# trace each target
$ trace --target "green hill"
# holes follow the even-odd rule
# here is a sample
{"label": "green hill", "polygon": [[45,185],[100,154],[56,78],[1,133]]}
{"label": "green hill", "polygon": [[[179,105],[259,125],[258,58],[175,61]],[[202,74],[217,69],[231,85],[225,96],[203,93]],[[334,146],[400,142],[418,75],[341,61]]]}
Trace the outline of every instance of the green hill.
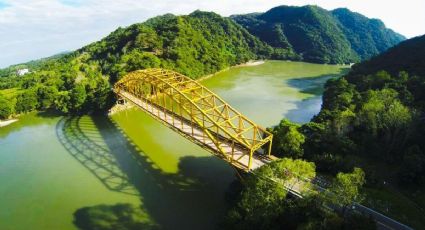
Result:
{"label": "green hill", "polygon": [[339,8],[331,11],[332,15],[339,21],[339,27],[351,45],[352,49],[360,56],[362,60],[368,59],[382,52],[404,40],[405,40],[405,37],[389,29],[387,29],[382,21],[378,19],[370,19],[358,13],[353,12],[345,8]]}
{"label": "green hill", "polygon": [[[225,68],[255,59],[273,58],[278,59],[296,59],[296,55],[288,49],[278,48],[273,48],[252,35],[241,26],[230,19],[222,17],[214,13],[196,11],[189,15],[183,16],[166,15],[153,18],[145,22],[132,25],[126,28],[119,28],[103,39],[64,56],[47,59],[32,65],[31,73],[21,76],[10,74],[5,77],[0,77],[0,89],[14,89],[13,92],[18,92],[15,99],[8,103],[4,103],[6,108],[0,118],[7,118],[10,114],[26,112],[36,109],[46,109],[50,108],[64,112],[80,112],[99,111],[109,108],[113,96],[110,90],[112,84],[128,72],[151,67],[160,67],[175,70],[192,78],[196,78],[219,71]],[[3,95],[0,91],[0,100]]]}
{"label": "green hill", "polygon": [[401,71],[406,71],[411,74],[415,74],[425,76],[425,34],[405,41],[381,54],[381,55],[375,57],[368,61],[359,64],[354,66],[353,67],[352,75],[357,74],[368,74],[376,72],[380,70],[385,70],[393,74],[396,74]]}
{"label": "green hill", "polygon": [[0,69],[0,78],[3,77],[8,77],[12,75],[16,75],[17,70],[26,68],[30,70],[37,69],[43,66],[46,62],[50,61],[57,60],[69,53],[70,52],[63,52],[46,58],[42,58],[37,60],[33,60],[28,62],[14,65],[12,65],[6,68]]}
{"label": "green hill", "polygon": [[407,40],[368,61],[355,65],[349,74],[339,79],[328,81],[323,97],[323,103],[321,111],[314,121],[325,124],[338,141],[342,141],[345,147],[338,146],[339,150],[327,150],[331,152],[348,153],[378,159],[388,163],[407,161],[414,148],[415,156],[423,159],[415,163],[422,164],[414,170],[420,170],[422,174],[415,174],[411,171],[409,177],[401,177],[400,180],[406,182],[425,183],[425,178],[422,172],[425,167],[425,145],[422,140],[425,136],[423,120],[425,116],[425,35]]}
{"label": "green hill", "polygon": [[339,170],[347,171],[354,166],[360,166],[366,170],[367,180],[367,205],[417,229],[423,229],[425,225],[423,217],[423,211],[417,208],[425,205],[423,198],[425,183],[425,108],[425,35],[407,40],[368,61],[355,65],[349,74],[341,78],[327,82],[321,111],[311,122],[303,127],[307,139],[304,149],[307,157],[315,161],[317,166],[322,172],[333,173]]}
{"label": "green hill", "polygon": [[278,6],[264,13],[231,16],[232,19],[243,26],[249,31],[273,47],[289,48],[293,50],[298,54],[306,61],[321,63],[345,63],[356,62],[366,59],[387,49],[404,40],[404,37],[386,28],[381,21],[374,19],[369,19],[359,14],[350,11],[346,9],[337,9],[333,11],[328,11],[316,6],[305,6],[301,7],[287,6]]}
{"label": "green hill", "polygon": [[280,59],[290,58],[292,54],[284,55],[282,51],[280,56],[276,56],[275,50],[249,33],[239,25],[227,18],[222,17],[214,13],[196,11],[186,16],[166,15],[150,19],[144,23],[135,24],[126,28],[121,28],[115,31],[105,38],[78,51],[78,55],[88,54],[90,59],[99,63],[104,74],[117,77],[128,71],[150,67],[163,67],[175,70],[191,77],[196,78],[252,59],[269,58],[273,55]]}

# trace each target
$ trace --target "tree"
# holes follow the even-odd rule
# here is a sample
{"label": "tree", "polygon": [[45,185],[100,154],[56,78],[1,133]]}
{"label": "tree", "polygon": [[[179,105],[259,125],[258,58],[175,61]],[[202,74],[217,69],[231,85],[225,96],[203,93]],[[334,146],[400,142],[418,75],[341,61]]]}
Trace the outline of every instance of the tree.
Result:
{"label": "tree", "polygon": [[[297,205],[291,205],[291,202],[287,201],[285,185],[289,182],[299,179],[307,181],[315,177],[315,168],[314,163],[304,161],[298,159],[296,160],[285,158],[273,162],[258,169],[252,174],[248,175],[239,195],[235,199],[234,205],[229,211],[226,217],[226,227],[232,229],[280,229],[282,225],[278,223],[289,220],[282,216],[292,211],[298,210]],[[310,186],[308,183],[302,185],[306,188]],[[304,207],[307,204],[298,204]]]}
{"label": "tree", "polygon": [[120,61],[126,65],[126,71],[129,72],[136,70],[142,69],[159,67],[161,62],[161,61],[158,57],[153,54],[145,52],[141,52],[137,50],[134,50],[122,56],[122,61]]}
{"label": "tree", "polygon": [[349,83],[345,78],[340,78],[336,79],[331,79],[325,83],[325,91],[323,95],[323,108],[333,111],[334,110],[341,110],[352,109],[353,100],[356,99],[358,93],[355,89],[354,85]]}
{"label": "tree", "polygon": [[[387,159],[385,160],[390,160],[394,157],[392,155],[397,153],[403,150],[409,135],[409,127],[413,119],[413,115],[408,107],[402,104],[397,97],[398,95],[396,91],[392,89],[383,89],[377,91],[371,90],[367,91],[366,98],[358,112],[357,119],[358,126],[363,128],[364,132],[359,135],[365,145],[362,145],[370,150],[375,151],[375,155],[384,155]],[[367,146],[375,147],[371,149]]]}
{"label": "tree", "polygon": [[10,117],[13,113],[13,105],[11,101],[9,100],[8,100],[0,94],[0,119],[6,119]]}
{"label": "tree", "polygon": [[16,112],[20,113],[24,112],[28,112],[33,110],[37,108],[38,104],[37,96],[35,91],[33,90],[25,90],[25,91],[17,96],[16,108]]}
{"label": "tree", "polygon": [[409,183],[422,184],[425,182],[425,178],[424,174],[425,168],[425,155],[422,151],[419,146],[415,145],[410,147],[409,147],[404,155],[399,175],[401,182],[409,184]]}
{"label": "tree", "polygon": [[162,42],[153,28],[144,25],[140,25],[138,29],[138,34],[135,39],[134,46],[139,49],[148,51],[153,52],[159,52],[156,50],[162,47]]}
{"label": "tree", "polygon": [[377,225],[375,221],[372,217],[365,216],[357,213],[351,213],[348,215],[346,215],[344,222],[344,229],[357,230],[375,230],[377,229]]}
{"label": "tree", "polygon": [[273,221],[284,208],[282,205],[286,197],[287,192],[281,183],[275,183],[268,178],[274,176],[273,170],[269,167],[265,167],[257,171],[258,175],[254,175],[250,176],[246,179],[245,186],[241,194],[240,200],[237,205],[237,210],[231,211],[230,215],[238,222],[245,222],[244,227],[241,226],[241,229],[247,228],[254,229],[257,227],[262,229],[266,229],[273,226]]}
{"label": "tree", "polygon": [[304,135],[298,130],[300,127],[299,125],[292,123],[286,119],[282,119],[278,126],[277,126],[272,129],[273,137],[273,144],[272,148],[273,153],[279,156],[284,156],[288,157],[299,158],[303,156],[304,152],[302,146],[305,141]]}
{"label": "tree", "polygon": [[338,173],[329,191],[326,195],[330,196],[332,203],[338,205],[342,206],[344,211],[347,206],[352,204],[355,202],[359,202],[363,199],[359,191],[361,187],[365,182],[365,174],[363,170],[359,168],[354,168],[353,173],[341,173],[343,172]]}
{"label": "tree", "polygon": [[58,94],[54,102],[55,108],[60,111],[64,113],[68,113],[71,103],[70,104],[70,99],[69,92],[67,91],[60,91],[62,92],[58,92]]}
{"label": "tree", "polygon": [[[355,215],[338,215],[338,213],[329,210],[324,211],[322,204],[320,193],[303,193],[303,199],[297,199],[286,195],[287,193],[283,187],[283,183],[299,179],[309,181],[316,176],[314,163],[286,158],[277,160],[256,170],[253,174],[249,174],[239,190],[239,195],[234,196],[224,222],[219,229],[249,229],[258,230],[283,229],[318,229],[322,230],[335,229],[376,229],[374,221],[366,217]],[[350,187],[346,182],[348,179],[352,185],[358,185],[364,183],[364,174],[356,168],[352,174],[340,174],[337,181],[345,187]]]}
{"label": "tree", "polygon": [[316,176],[315,165],[313,162],[309,162],[299,159],[283,158],[273,162],[268,165],[272,170],[273,174],[273,178],[280,179],[278,180],[287,181],[295,178],[299,178],[302,180],[311,180]]}
{"label": "tree", "polygon": [[90,102],[92,103],[92,108],[96,111],[103,111],[110,107],[114,101],[114,97],[113,94],[110,89],[111,87],[109,83],[106,79],[100,78],[102,79],[97,80],[96,83],[96,88],[91,91],[92,99]]}
{"label": "tree", "polygon": [[347,109],[341,111],[337,110],[333,115],[333,118],[330,122],[330,126],[333,133],[334,134],[341,137],[345,136],[353,127],[353,121],[354,121],[356,117],[354,112],[347,108]]}
{"label": "tree", "polygon": [[51,107],[54,103],[54,101],[57,95],[58,91],[57,87],[53,86],[42,86],[38,88],[37,95],[40,107],[42,108],[40,109],[46,109]]}
{"label": "tree", "polygon": [[73,111],[80,111],[86,100],[87,95],[86,94],[85,86],[82,84],[76,84],[76,85],[71,91],[70,95],[70,99],[71,107]]}

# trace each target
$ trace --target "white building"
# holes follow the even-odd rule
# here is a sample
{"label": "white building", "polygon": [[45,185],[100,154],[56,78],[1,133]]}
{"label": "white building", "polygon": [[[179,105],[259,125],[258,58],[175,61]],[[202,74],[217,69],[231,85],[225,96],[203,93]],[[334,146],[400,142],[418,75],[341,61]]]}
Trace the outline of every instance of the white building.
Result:
{"label": "white building", "polygon": [[18,76],[22,76],[28,73],[29,73],[29,69],[25,68],[26,69],[21,69],[17,70],[17,74]]}

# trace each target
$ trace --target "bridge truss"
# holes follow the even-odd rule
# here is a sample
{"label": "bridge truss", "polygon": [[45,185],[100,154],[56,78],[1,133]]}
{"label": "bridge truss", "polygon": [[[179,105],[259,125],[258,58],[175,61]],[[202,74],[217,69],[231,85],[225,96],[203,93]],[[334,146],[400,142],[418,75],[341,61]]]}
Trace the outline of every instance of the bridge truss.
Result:
{"label": "bridge truss", "polygon": [[270,161],[270,157],[272,141],[272,134],[263,128],[254,123],[228,104],[217,95],[196,81],[176,72],[163,69],[155,68],[131,72],[125,76],[114,85],[114,92],[120,97],[133,103],[153,117],[193,142],[215,154],[237,168],[247,171],[257,168]]}

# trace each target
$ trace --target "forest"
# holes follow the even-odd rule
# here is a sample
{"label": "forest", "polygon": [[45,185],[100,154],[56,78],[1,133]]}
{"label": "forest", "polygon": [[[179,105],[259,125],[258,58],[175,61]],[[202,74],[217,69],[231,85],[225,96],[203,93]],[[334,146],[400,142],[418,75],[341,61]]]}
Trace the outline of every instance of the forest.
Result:
{"label": "forest", "polygon": [[[354,168],[352,172],[345,173],[339,172],[326,191],[318,192],[313,189],[305,191],[302,199],[289,194],[282,184],[301,175],[305,178],[312,179],[316,176],[316,168],[315,163],[300,159],[282,158],[256,170],[254,174],[250,174],[242,181],[234,181],[227,195],[229,206],[226,216],[220,227],[224,229],[282,229],[282,225],[287,229],[376,229],[376,224],[374,220],[359,213],[350,211],[353,202],[359,202],[363,199],[360,193],[361,188],[365,182],[365,173],[359,168]],[[313,184],[307,184],[305,190]],[[272,178],[275,182],[265,178]]]}
{"label": "forest", "polygon": [[[348,74],[340,78],[330,80],[326,83],[321,112],[313,118],[311,122],[301,125],[295,124],[285,119],[281,121],[279,125],[270,129],[274,133],[273,152],[278,153],[280,157],[288,157],[296,159],[303,159],[314,163],[319,174],[338,178],[339,173],[350,173],[357,167],[361,167],[365,172],[365,177],[363,194],[371,199],[378,194],[391,197],[394,207],[386,214],[402,220],[419,228],[425,226],[422,220],[423,212],[420,207],[424,204],[422,198],[425,182],[425,146],[423,141],[425,137],[425,74],[424,70],[425,48],[425,35],[408,40],[365,62],[355,65]],[[408,203],[414,203],[407,210],[403,207]],[[400,200],[407,200],[406,204],[399,204]]]}

